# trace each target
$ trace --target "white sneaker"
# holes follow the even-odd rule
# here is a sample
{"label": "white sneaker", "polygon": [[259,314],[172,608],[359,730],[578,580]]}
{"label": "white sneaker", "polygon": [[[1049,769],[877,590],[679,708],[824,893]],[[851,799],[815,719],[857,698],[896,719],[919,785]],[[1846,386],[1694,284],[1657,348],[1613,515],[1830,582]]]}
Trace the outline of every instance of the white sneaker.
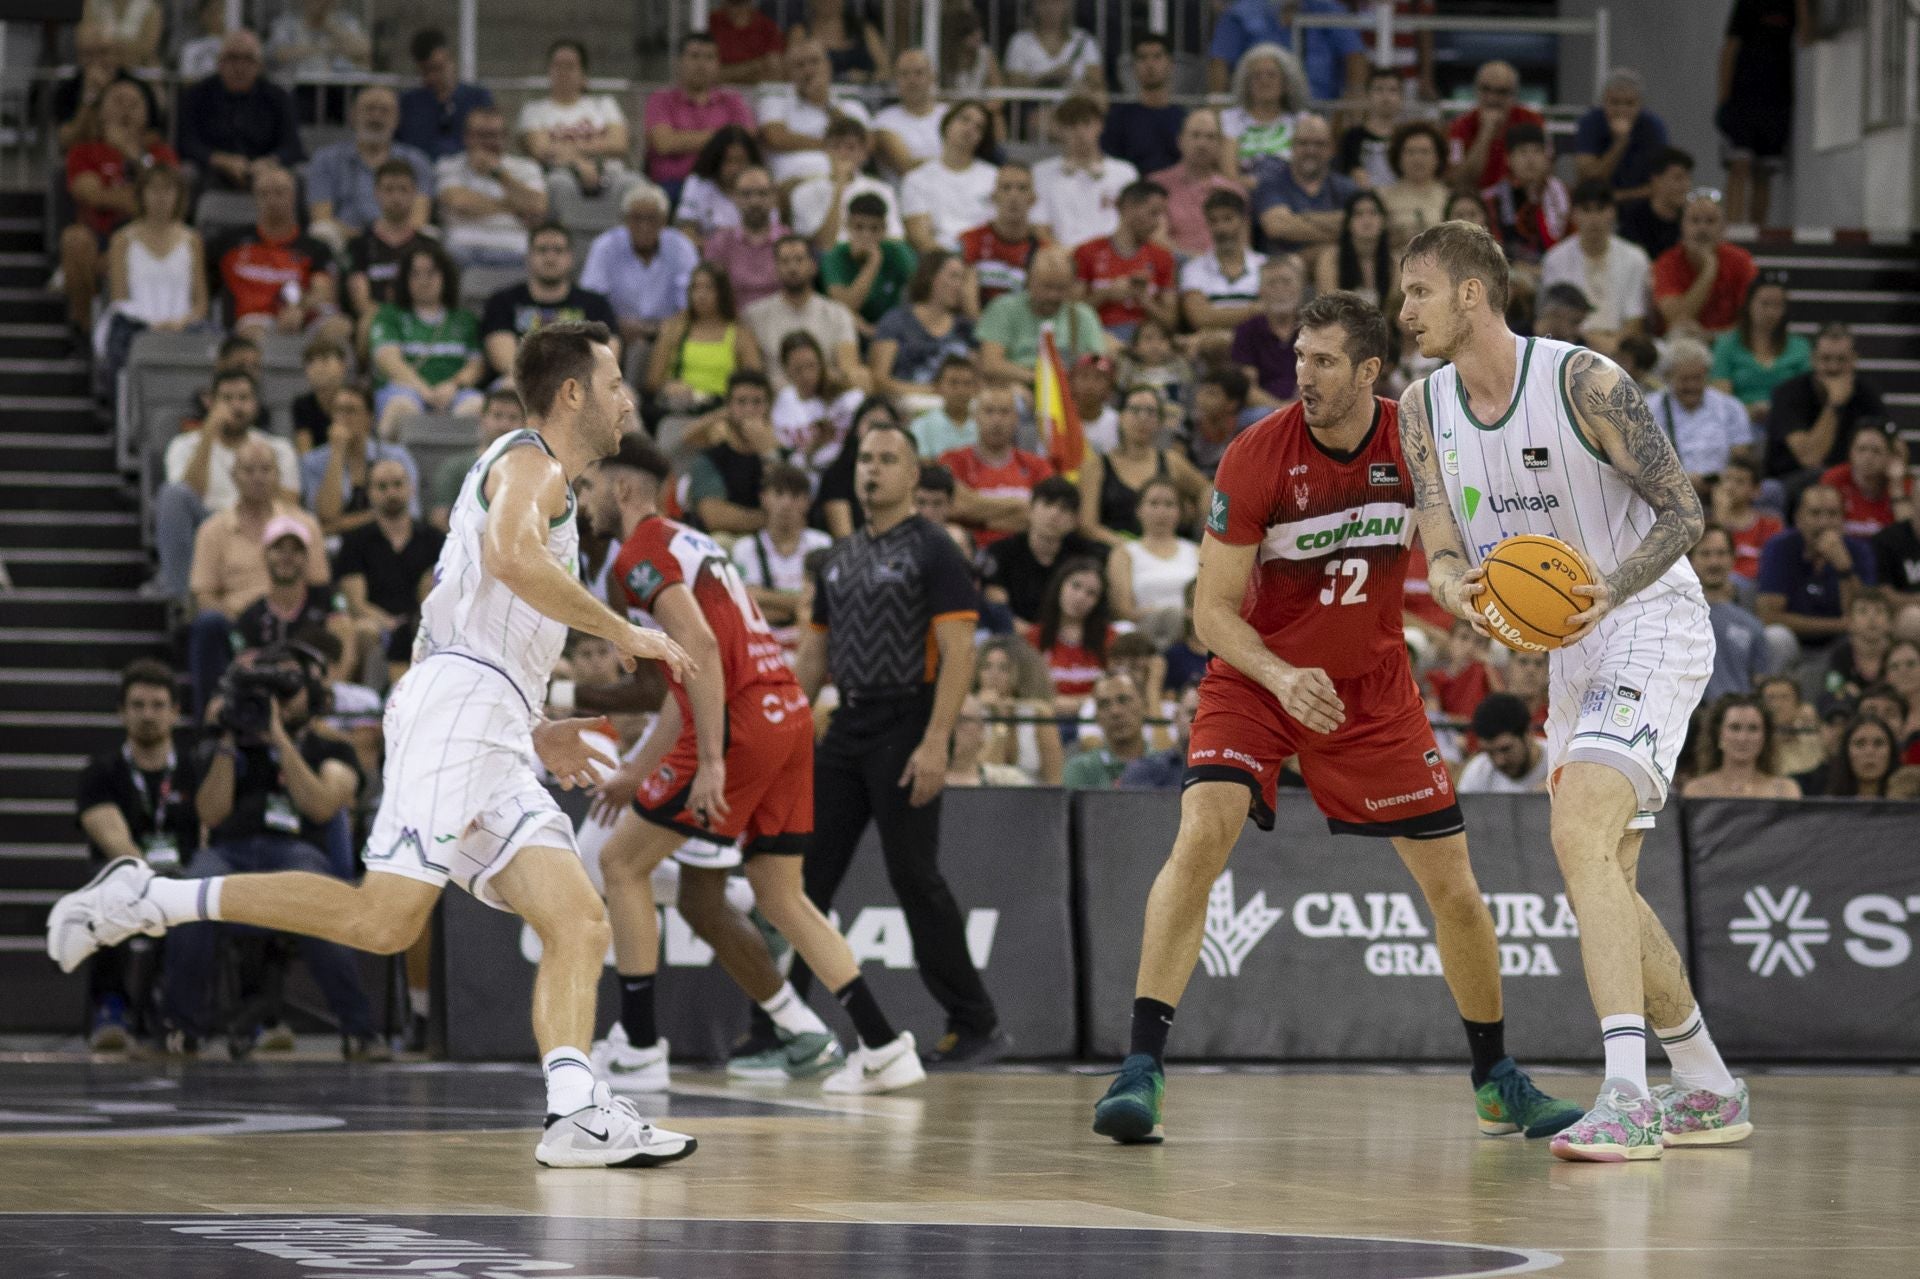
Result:
{"label": "white sneaker", "polygon": [[138,933],[157,937],[167,930],[158,906],[144,895],[155,874],[144,860],[124,856],[108,863],[88,884],[60,898],[49,911],[47,927],[47,952],[64,972],[73,972],[82,962],[98,950],[115,945]]}
{"label": "white sneaker", "polygon": [[616,1091],[630,1093],[655,1093],[668,1091],[670,1085],[668,1040],[661,1038],[653,1047],[637,1048],[632,1046],[622,1025],[616,1021],[606,1039],[596,1041],[590,1048],[589,1059],[596,1072]]}
{"label": "white sneaker", "polygon": [[535,1151],[537,1162],[546,1167],[565,1168],[652,1167],[676,1161],[694,1153],[698,1143],[690,1136],[656,1128],[642,1117],[628,1099],[614,1096],[603,1080],[595,1083],[592,1104],[568,1115],[551,1118]]}
{"label": "white sneaker", "polygon": [[858,1047],[849,1055],[845,1066],[823,1081],[823,1092],[837,1094],[873,1094],[890,1092],[924,1082],[926,1076],[912,1032],[901,1032],[892,1042],[877,1048]]}

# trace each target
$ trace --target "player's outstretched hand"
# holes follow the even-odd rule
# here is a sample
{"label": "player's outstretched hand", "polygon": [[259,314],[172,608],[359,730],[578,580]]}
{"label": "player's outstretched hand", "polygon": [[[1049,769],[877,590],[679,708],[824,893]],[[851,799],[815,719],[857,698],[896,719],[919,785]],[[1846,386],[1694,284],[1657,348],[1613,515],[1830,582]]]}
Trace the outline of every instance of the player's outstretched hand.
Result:
{"label": "player's outstretched hand", "polygon": [[592,818],[610,826],[617,820],[623,810],[633,802],[644,775],[635,770],[632,763],[626,763],[607,775],[594,786],[594,795],[588,811]]}
{"label": "player's outstretched hand", "polygon": [[541,722],[532,732],[533,746],[541,761],[565,789],[596,786],[601,780],[601,768],[614,769],[619,761],[582,739],[583,732],[601,727],[601,720],[596,717]]}
{"label": "player's outstretched hand", "polygon": [[1311,730],[1320,733],[1331,733],[1344,722],[1345,708],[1336,691],[1330,677],[1321,668],[1290,668],[1280,679],[1275,694],[1285,711]]}
{"label": "player's outstretched hand", "polygon": [[661,630],[630,625],[626,636],[616,645],[621,650],[623,667],[628,670],[635,669],[638,660],[655,660],[665,663],[674,679],[684,682],[689,675],[697,671],[697,664],[671,637]]}

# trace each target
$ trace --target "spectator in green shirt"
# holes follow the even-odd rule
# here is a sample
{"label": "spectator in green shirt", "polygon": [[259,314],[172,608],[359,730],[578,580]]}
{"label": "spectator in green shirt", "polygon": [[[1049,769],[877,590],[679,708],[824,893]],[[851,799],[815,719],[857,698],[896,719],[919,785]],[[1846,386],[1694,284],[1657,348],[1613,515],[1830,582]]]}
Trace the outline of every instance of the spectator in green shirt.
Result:
{"label": "spectator in green shirt", "polygon": [[1102,746],[1075,754],[1065,762],[1062,783],[1069,788],[1112,788],[1131,763],[1147,753],[1147,745],[1144,735],[1144,702],[1131,676],[1116,672],[1104,676],[1094,686],[1095,718],[1104,739]]}
{"label": "spectator in green shirt", "polygon": [[1092,306],[1069,299],[1075,279],[1073,261],[1065,249],[1051,244],[1032,253],[1025,290],[1001,295],[987,308],[975,330],[980,349],[981,374],[988,380],[1030,387],[1033,383],[1043,327],[1051,327],[1064,365],[1070,366],[1083,354],[1118,354],[1117,344],[1111,342]]}
{"label": "spectator in green shirt", "polygon": [[973,417],[972,404],[981,384],[978,369],[973,358],[955,353],[944,357],[933,382],[942,404],[915,417],[909,426],[921,458],[932,459],[954,449],[970,447],[978,442],[978,427]]}
{"label": "spectator in green shirt", "polygon": [[382,439],[396,439],[402,418],[425,412],[479,415],[485,399],[477,387],[487,376],[476,315],[457,306],[459,291],[457,269],[438,244],[421,243],[409,248],[401,258],[395,282],[395,300],[377,311],[368,336],[375,376],[375,404]]}
{"label": "spectator in green shirt", "polygon": [[1776,275],[1762,273],[1751,283],[1734,328],[1720,335],[1714,342],[1710,375],[1712,386],[1731,394],[1745,406],[1754,424],[1766,423],[1774,387],[1811,369],[1811,347],[1805,337],[1790,333],[1786,284]]}
{"label": "spectator in green shirt", "polygon": [[887,202],[870,192],[855,196],[848,204],[847,238],[827,251],[820,261],[820,279],[828,296],[853,310],[861,337],[871,338],[876,323],[899,303],[916,270],[919,258],[906,242],[886,238]]}
{"label": "spectator in green shirt", "polygon": [[452,509],[468,472],[483,451],[499,438],[526,425],[524,407],[516,390],[508,386],[488,392],[480,418],[476,446],[472,452],[447,458],[433,471],[429,491],[429,522],[442,533],[447,531]]}

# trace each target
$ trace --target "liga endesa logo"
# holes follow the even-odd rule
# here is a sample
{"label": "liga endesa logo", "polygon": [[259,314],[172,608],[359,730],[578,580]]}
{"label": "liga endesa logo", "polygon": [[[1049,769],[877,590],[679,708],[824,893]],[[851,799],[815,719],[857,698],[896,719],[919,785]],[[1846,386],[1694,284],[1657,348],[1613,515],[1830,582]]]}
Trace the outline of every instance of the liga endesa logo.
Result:
{"label": "liga endesa logo", "polygon": [[[1289,914],[1298,935],[1314,941],[1367,940],[1361,962],[1375,976],[1442,976],[1441,959],[1413,893],[1401,892],[1307,892],[1295,898],[1290,907],[1269,906],[1264,889],[1236,907],[1233,871],[1223,872],[1210,891],[1201,950],[1202,967],[1209,977],[1237,977],[1250,953]],[[1503,977],[1559,976],[1575,955],[1557,956],[1548,941],[1578,940],[1578,926],[1565,894],[1485,893],[1484,897],[1494,918]]]}

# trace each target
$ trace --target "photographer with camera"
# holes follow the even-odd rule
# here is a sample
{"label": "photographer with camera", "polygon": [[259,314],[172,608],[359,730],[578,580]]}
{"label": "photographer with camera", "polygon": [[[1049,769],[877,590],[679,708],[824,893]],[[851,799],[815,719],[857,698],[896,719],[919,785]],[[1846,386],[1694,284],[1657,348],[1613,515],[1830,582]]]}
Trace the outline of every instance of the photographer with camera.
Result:
{"label": "photographer with camera", "polygon": [[[192,857],[200,846],[201,825],[193,803],[200,776],[196,761],[176,752],[173,735],[179,719],[175,672],[161,662],[140,658],[124,669],[120,681],[120,711],[126,738],[117,749],[92,758],[80,774],[77,790],[77,820],[88,839],[90,855],[95,862],[138,856],[160,874],[177,874],[184,859]],[[152,976],[151,960],[157,948],[149,938],[138,937],[98,953],[89,967],[89,996],[92,1013],[89,1047],[96,1052],[127,1048],[129,1036],[142,1029],[146,987]]]}
{"label": "photographer with camera", "polygon": [[[194,798],[197,815],[210,832],[209,844],[187,863],[186,878],[197,879],[247,872],[298,870],[338,878],[322,848],[328,826],[347,810],[361,787],[362,775],[351,746],[312,731],[311,720],[325,712],[328,688],[324,659],[301,643],[286,643],[239,654],[223,679],[209,711],[209,737],[201,752],[202,778]],[[384,1060],[391,1054],[375,1031],[370,1006],[358,980],[353,950],[337,944],[302,936],[298,948],[340,1026],[348,1060]],[[176,928],[169,943],[165,990],[170,1021],[190,1044],[209,1032],[208,997],[221,924],[199,923]]]}

